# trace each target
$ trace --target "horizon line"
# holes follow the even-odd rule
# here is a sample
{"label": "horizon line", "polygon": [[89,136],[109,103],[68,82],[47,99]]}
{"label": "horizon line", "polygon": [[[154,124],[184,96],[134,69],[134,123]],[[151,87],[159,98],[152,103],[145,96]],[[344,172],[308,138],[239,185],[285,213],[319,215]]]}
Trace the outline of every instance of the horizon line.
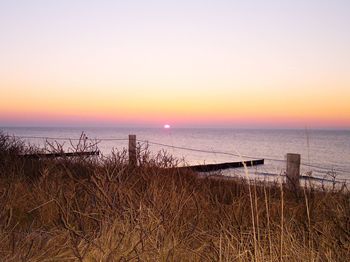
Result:
{"label": "horizon line", "polygon": [[[223,130],[227,129],[236,130],[314,130],[318,130],[323,131],[321,130],[338,131],[350,131],[350,127],[286,127],[256,126],[255,127],[241,126],[234,127],[230,126],[186,126],[180,125],[182,126],[171,126],[171,128],[167,129],[168,131],[172,130],[183,129],[219,129]],[[0,125],[0,129],[3,128],[74,128],[72,129],[87,128],[91,129],[98,128],[109,128],[132,129],[166,129],[162,126],[146,126],[134,125],[136,126],[130,125],[99,125],[101,126],[95,125]]]}

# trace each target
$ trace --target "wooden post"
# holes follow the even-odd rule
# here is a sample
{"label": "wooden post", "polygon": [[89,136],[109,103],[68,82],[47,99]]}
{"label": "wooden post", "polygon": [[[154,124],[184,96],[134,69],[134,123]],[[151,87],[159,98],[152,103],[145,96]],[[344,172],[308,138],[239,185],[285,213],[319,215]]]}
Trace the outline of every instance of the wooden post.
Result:
{"label": "wooden post", "polygon": [[299,183],[300,173],[300,161],[301,157],[300,154],[287,153],[287,163],[286,172],[287,186],[291,189],[298,189],[300,185]]}
{"label": "wooden post", "polygon": [[134,135],[130,134],[129,137],[129,165],[132,167],[136,167],[137,163],[136,145],[136,135]]}

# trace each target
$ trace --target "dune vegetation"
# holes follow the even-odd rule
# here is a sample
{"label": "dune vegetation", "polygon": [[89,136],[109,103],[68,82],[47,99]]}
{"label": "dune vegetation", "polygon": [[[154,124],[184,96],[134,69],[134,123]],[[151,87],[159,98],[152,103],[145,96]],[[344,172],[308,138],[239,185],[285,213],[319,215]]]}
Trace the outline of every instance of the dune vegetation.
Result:
{"label": "dune vegetation", "polygon": [[350,193],[346,186],[339,189],[329,190],[307,186],[298,191],[290,190],[280,183],[269,184],[261,182],[252,183],[247,180],[204,177],[190,171],[176,169],[177,160],[165,152],[160,152],[154,157],[146,150],[138,151],[138,167],[130,168],[126,151],[116,151],[107,156],[43,159],[32,159],[20,156],[27,153],[34,153],[40,150],[28,147],[24,142],[1,134],[0,142],[0,261],[7,261],[346,261],[350,256]]}

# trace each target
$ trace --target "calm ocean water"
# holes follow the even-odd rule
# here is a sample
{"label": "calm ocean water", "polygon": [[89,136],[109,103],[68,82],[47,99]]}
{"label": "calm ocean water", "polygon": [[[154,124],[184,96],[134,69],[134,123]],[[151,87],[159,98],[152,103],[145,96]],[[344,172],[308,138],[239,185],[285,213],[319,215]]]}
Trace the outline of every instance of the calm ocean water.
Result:
{"label": "calm ocean water", "polygon": [[[254,158],[260,158],[271,159],[265,161],[265,165],[249,168],[251,174],[261,175],[266,173],[273,174],[283,174],[285,170],[285,153],[301,153],[302,163],[301,170],[303,174],[311,170],[314,177],[323,177],[330,171],[334,171],[338,179],[350,179],[350,130],[286,130],[218,129],[182,129],[120,128],[96,128],[38,127],[0,127],[1,131],[6,134],[20,136],[64,138],[78,138],[83,131],[89,139],[101,139],[98,146],[104,154],[109,154],[113,148],[120,150],[128,146],[128,134],[136,134],[138,140],[150,141],[149,148],[153,154],[163,149],[178,158],[184,158],[188,164],[216,163],[242,160],[237,156],[221,154],[220,152],[226,152],[238,155],[250,156]],[[45,139],[39,138],[25,138],[26,142],[40,146],[45,146]],[[222,172],[226,175],[242,175],[242,169],[231,169]],[[200,152],[174,148],[170,146],[198,149],[210,152]],[[68,150],[70,146],[68,141],[59,140]],[[170,147],[152,144],[152,142],[169,145]],[[114,138],[126,140],[102,140]]]}

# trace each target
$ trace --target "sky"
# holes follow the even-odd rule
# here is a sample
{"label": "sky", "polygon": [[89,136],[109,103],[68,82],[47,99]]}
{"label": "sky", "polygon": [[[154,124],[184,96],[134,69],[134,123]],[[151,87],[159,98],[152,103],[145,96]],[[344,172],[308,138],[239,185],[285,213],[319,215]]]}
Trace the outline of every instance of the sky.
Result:
{"label": "sky", "polygon": [[57,125],[76,126],[161,126],[166,123],[174,127],[331,128],[350,129],[350,0],[282,0],[208,1],[204,0],[148,1],[143,0],[113,1],[102,0],[96,1],[0,0],[0,126],[53,126]]}

